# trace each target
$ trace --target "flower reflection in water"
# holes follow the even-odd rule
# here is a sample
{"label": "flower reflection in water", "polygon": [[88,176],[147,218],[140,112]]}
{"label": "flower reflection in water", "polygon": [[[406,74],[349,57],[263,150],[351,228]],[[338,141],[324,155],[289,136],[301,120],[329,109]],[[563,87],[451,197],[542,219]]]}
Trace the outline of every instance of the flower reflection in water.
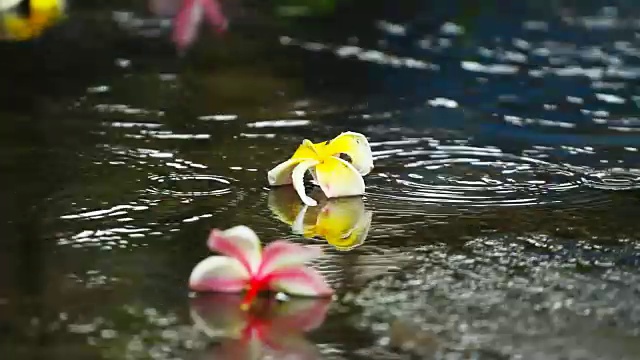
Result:
{"label": "flower reflection in water", "polygon": [[321,199],[317,207],[309,207],[303,204],[296,192],[290,187],[279,187],[270,189],[268,201],[269,210],[281,221],[290,225],[293,232],[308,238],[318,237],[324,239],[338,250],[343,251],[351,250],[364,243],[371,225],[373,212],[365,209],[364,203],[361,196],[328,199],[322,196],[321,192],[316,190],[319,194],[314,194],[315,198]]}
{"label": "flower reflection in water", "polygon": [[320,359],[321,357],[316,347],[304,338],[304,333],[316,329],[323,323],[331,301],[331,298],[297,298],[282,302],[272,298],[259,298],[248,312],[241,310],[242,295],[233,294],[204,295],[191,299],[191,316],[195,327],[211,339],[221,340],[219,345],[211,349],[206,355],[211,358],[237,360],[271,358],[278,359],[292,358],[301,359]]}

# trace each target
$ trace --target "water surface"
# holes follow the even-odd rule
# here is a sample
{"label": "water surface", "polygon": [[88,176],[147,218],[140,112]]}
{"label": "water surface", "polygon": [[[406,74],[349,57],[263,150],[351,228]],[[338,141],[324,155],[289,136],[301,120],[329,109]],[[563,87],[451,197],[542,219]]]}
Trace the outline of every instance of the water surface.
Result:
{"label": "water surface", "polygon": [[[636,33],[640,8],[627,1],[612,7],[600,2],[525,2],[508,8],[457,1],[444,6],[425,1],[414,7],[374,6],[370,15],[349,7],[328,20],[284,24],[262,9],[229,10],[238,24],[221,38],[205,34],[184,58],[178,58],[167,38],[167,25],[139,8],[72,8],[68,21],[38,41],[27,45],[1,44],[17,65],[1,70],[5,89],[0,129],[4,226],[0,255],[0,347],[7,358],[191,359],[205,357],[240,358],[247,343],[211,340],[223,312],[237,323],[260,327],[286,343],[274,357],[296,352],[310,358],[353,359],[447,358],[492,359],[637,359],[640,316],[638,280],[640,165],[636,90],[640,64]],[[258,320],[233,313],[234,297],[189,298],[185,282],[193,265],[208,254],[204,242],[211,227],[224,228],[239,224],[251,225],[265,242],[281,237],[324,248],[326,255],[315,263],[327,276],[339,295],[333,303],[293,303],[286,310],[267,302]],[[366,133],[375,154],[375,169],[366,179],[365,197],[324,201],[305,215],[302,230],[291,228],[303,206],[290,188],[268,189],[265,172],[291,155],[303,138],[321,142],[347,130]],[[278,332],[298,313],[297,334]],[[330,220],[319,215],[324,208],[337,216]]]}

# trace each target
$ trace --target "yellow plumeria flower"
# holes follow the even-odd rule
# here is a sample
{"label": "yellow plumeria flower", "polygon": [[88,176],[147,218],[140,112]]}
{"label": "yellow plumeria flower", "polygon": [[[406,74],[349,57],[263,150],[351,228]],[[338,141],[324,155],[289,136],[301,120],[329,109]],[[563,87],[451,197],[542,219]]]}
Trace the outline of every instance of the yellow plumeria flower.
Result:
{"label": "yellow plumeria flower", "polygon": [[373,159],[370,146],[365,136],[359,133],[351,132],[344,132],[331,140],[315,144],[306,138],[290,159],[278,165],[268,172],[268,181],[271,186],[285,185],[292,184],[303,202],[309,206],[317,206],[317,201],[306,195],[303,182],[305,173],[310,171],[314,179],[328,198],[363,195],[365,191],[365,185],[362,176],[367,175],[373,168]]}
{"label": "yellow plumeria flower", "polygon": [[0,38],[4,37],[11,40],[26,40],[37,37],[47,28],[51,26],[62,18],[66,5],[64,0],[21,0],[28,2],[29,10],[29,14],[25,16],[20,15],[15,8],[21,3],[21,1],[11,0],[0,0],[0,34]]}
{"label": "yellow plumeria flower", "polygon": [[319,237],[324,239],[339,251],[348,251],[363,244],[370,228],[372,219],[372,212],[365,209],[364,203],[361,197],[354,197],[331,199],[321,198],[319,206],[315,207],[309,207],[301,203],[299,198],[293,189],[286,187],[272,189],[269,194],[268,205],[272,213],[281,221],[290,225],[293,232],[302,235],[307,238]]}

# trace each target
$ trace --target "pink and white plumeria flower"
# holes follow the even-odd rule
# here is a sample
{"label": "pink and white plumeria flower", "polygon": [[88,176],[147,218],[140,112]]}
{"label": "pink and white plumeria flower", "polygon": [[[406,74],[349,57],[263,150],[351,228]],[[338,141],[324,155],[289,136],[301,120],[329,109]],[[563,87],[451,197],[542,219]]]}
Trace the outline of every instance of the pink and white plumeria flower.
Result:
{"label": "pink and white plumeria flower", "polygon": [[180,51],[184,51],[188,47],[196,40],[201,22],[204,18],[214,30],[215,29],[219,34],[227,30],[228,24],[228,20],[224,15],[218,0],[181,0],[181,4],[175,17],[173,26],[172,39]]}
{"label": "pink and white plumeria flower", "polygon": [[321,249],[314,247],[307,247],[283,240],[278,240],[271,243],[262,250],[260,241],[255,232],[246,226],[240,225],[226,230],[212,229],[207,244],[210,250],[223,254],[209,257],[203,260],[194,267],[189,280],[189,285],[192,290],[200,292],[236,292],[247,291],[241,307],[248,308],[257,294],[263,291],[281,292],[295,296],[319,297],[330,296],[333,292],[320,273],[310,267],[304,266],[306,262],[321,255]]}

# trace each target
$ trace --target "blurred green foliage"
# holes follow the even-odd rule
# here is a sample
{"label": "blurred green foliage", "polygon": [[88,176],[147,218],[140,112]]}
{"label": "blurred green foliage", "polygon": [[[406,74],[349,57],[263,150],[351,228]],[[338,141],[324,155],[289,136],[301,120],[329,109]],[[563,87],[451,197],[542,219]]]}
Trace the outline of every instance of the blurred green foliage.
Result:
{"label": "blurred green foliage", "polygon": [[275,11],[278,16],[287,17],[310,16],[319,16],[328,14],[335,11],[337,0],[278,0],[275,6]]}

